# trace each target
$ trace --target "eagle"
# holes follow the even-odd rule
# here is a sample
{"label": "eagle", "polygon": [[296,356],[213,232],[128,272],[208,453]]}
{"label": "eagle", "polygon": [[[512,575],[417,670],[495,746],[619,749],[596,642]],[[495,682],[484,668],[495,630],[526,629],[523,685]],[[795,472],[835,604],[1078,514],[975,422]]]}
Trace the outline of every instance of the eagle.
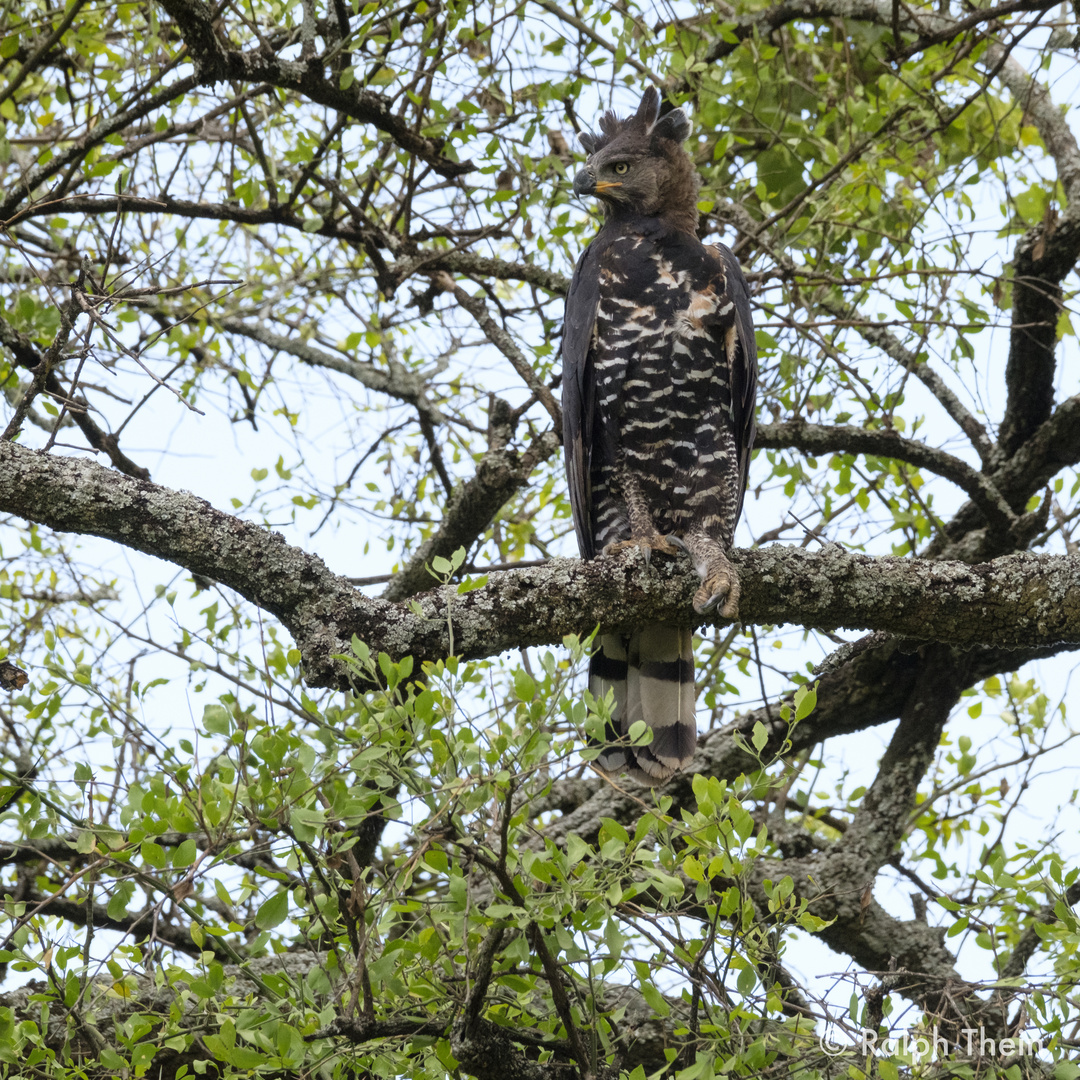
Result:
{"label": "eagle", "polygon": [[[738,617],[739,579],[727,557],[742,504],[754,436],[757,357],[747,284],[734,254],[724,245],[705,245],[697,238],[699,177],[684,144],[692,126],[681,108],[660,115],[660,93],[647,89],[634,116],[621,119],[609,111],[599,120],[600,134],[580,135],[588,158],[572,183],[576,195],[598,197],[605,211],[604,225],[577,262],[567,298],[562,349],[564,450],[574,524],[581,557],[589,559],[636,547],[649,559],[653,551],[689,554],[702,581],[692,605],[699,615],[716,608],[727,620]],[[598,699],[612,689],[615,705],[597,765],[607,774],[627,773],[648,785],[663,783],[692,759],[697,739],[691,626],[656,622],[627,635],[603,634],[590,661],[589,687]],[[650,744],[631,746],[626,737],[637,720],[653,730]]]}

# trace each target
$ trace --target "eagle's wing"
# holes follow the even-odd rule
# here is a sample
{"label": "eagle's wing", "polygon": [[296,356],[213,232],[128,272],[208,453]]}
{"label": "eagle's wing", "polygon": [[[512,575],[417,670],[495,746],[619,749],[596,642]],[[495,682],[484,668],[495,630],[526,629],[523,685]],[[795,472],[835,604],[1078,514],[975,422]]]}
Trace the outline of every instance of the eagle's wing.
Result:
{"label": "eagle's wing", "polygon": [[593,347],[599,297],[599,260],[595,243],[584,251],[576,266],[566,301],[562,349],[563,368],[562,387],[563,443],[573,517],[581,556],[589,560],[595,556],[590,474],[594,401]]}
{"label": "eagle's wing", "polygon": [[754,333],[748,286],[737,259],[725,245],[712,245],[712,250],[719,258],[723,266],[726,291],[734,305],[735,336],[733,346],[728,352],[728,358],[733,422],[739,469],[738,502],[735,514],[735,522],[740,518],[751,454],[756,432],[756,393],[758,373],[756,342]]}

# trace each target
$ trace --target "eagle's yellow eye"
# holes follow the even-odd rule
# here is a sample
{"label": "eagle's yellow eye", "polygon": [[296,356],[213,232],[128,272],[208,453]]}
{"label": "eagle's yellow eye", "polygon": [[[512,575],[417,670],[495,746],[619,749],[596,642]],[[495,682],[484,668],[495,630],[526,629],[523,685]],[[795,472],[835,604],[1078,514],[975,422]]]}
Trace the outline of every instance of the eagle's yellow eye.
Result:
{"label": "eagle's yellow eye", "polygon": [[613,171],[617,174],[622,175],[628,172],[629,166],[626,162],[618,162],[613,167]]}

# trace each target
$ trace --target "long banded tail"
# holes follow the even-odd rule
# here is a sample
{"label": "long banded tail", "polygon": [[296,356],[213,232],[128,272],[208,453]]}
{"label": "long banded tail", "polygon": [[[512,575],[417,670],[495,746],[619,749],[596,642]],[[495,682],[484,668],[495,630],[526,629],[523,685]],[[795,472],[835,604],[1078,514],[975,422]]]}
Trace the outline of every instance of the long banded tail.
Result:
{"label": "long banded tail", "polygon": [[[655,785],[663,783],[692,759],[697,741],[692,633],[689,629],[663,624],[652,624],[627,638],[615,635],[603,635],[590,663],[589,686],[595,697],[603,697],[610,688],[614,691],[615,707],[606,734],[608,742],[596,762],[603,771],[613,775],[625,772],[643,783]],[[653,741],[647,746],[630,746],[625,739],[632,725],[641,719],[653,730]]]}

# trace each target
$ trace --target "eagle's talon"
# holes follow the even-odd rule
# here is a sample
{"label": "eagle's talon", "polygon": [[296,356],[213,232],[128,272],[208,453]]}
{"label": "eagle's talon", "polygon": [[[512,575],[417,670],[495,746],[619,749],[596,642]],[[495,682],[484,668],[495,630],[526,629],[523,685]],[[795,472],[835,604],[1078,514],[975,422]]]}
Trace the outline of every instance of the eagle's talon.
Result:
{"label": "eagle's talon", "polygon": [[602,548],[601,553],[602,557],[612,557],[628,550],[638,550],[639,546],[636,541],[630,540],[609,543]]}
{"label": "eagle's talon", "polygon": [[658,535],[649,541],[649,546],[651,549],[670,556],[676,556],[682,553],[684,549],[672,542],[673,538],[670,536],[664,536]]}
{"label": "eagle's talon", "polygon": [[721,617],[733,621],[737,619],[740,593],[739,581],[732,567],[725,561],[725,566],[714,566],[711,573],[707,575],[693,598],[693,607],[698,614],[706,614],[719,605],[718,612]]}
{"label": "eagle's talon", "polygon": [[692,533],[683,538],[669,538],[690,555],[701,583],[693,599],[693,608],[697,614],[704,615],[717,608],[722,617],[733,621],[737,619],[740,590],[738,575],[728,558],[720,541],[703,534]]}
{"label": "eagle's talon", "polygon": [[647,536],[608,544],[602,550],[603,556],[612,556],[627,550],[640,550],[644,558],[646,565],[650,565],[653,550],[664,554],[674,556],[680,554],[682,548],[673,544],[672,537],[665,537],[657,534],[653,536]]}

